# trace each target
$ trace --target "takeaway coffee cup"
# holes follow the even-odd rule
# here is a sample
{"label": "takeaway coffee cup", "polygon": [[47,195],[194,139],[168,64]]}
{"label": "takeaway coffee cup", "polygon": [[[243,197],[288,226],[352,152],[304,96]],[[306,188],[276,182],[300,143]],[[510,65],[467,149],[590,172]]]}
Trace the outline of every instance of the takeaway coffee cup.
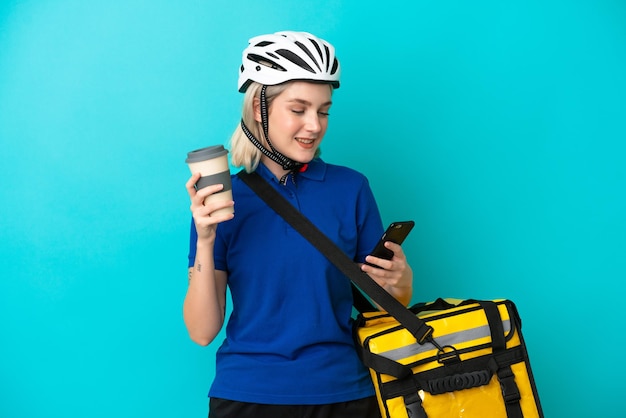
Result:
{"label": "takeaway coffee cup", "polygon": [[[209,202],[232,201],[232,188],[227,156],[228,152],[222,145],[216,145],[188,152],[186,161],[192,174],[200,173],[201,177],[196,184],[196,189],[200,189],[217,184],[223,184],[223,188],[220,192],[212,194],[205,199],[205,204]],[[235,209],[231,206],[213,212],[212,215],[233,213]]]}

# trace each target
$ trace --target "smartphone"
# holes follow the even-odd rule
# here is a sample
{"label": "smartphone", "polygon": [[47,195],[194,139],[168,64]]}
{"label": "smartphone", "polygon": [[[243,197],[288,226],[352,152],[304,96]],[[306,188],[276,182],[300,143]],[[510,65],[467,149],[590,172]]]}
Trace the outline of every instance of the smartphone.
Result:
{"label": "smartphone", "polygon": [[[392,222],[388,227],[373,250],[370,255],[388,260],[393,257],[393,252],[385,247],[384,244],[387,240],[393,242],[399,245],[402,244],[414,226],[414,221],[401,221],[397,222]],[[366,263],[375,267],[379,267],[371,264]]]}

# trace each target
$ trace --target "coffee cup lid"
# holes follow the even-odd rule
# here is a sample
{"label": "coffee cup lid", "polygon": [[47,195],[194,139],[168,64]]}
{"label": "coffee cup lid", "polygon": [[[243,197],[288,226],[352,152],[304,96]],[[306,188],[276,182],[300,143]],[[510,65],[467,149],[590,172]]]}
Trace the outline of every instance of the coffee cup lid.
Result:
{"label": "coffee cup lid", "polygon": [[193,163],[203,161],[220,157],[225,155],[229,152],[221,145],[216,145],[203,148],[188,152],[187,156],[186,163]]}

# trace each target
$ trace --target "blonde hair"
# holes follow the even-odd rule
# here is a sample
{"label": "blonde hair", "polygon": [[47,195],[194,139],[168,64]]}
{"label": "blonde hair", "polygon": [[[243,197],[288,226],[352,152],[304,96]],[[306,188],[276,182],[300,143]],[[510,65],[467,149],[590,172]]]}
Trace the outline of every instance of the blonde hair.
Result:
{"label": "blonde hair", "polygon": [[[234,167],[242,167],[248,172],[254,171],[258,166],[263,154],[249,139],[242,129],[239,123],[231,137],[230,142],[231,162]],[[257,122],[255,118],[254,103],[255,99],[260,99],[262,84],[253,81],[248,87],[244,97],[242,111],[242,117],[243,121],[249,130],[260,143],[267,149],[272,151],[263,133],[263,128],[261,122]],[[271,86],[267,86],[266,93],[268,112],[271,108],[273,100],[285,90],[292,82],[291,81]],[[320,150],[318,147],[315,157],[319,156]]]}

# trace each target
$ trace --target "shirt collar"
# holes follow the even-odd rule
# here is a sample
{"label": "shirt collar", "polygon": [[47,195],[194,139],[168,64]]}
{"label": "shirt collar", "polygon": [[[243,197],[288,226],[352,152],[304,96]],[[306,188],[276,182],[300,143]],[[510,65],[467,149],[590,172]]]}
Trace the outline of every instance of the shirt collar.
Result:
{"label": "shirt collar", "polygon": [[320,158],[316,158],[309,162],[306,171],[299,173],[298,175],[306,178],[311,180],[320,181],[324,180],[325,175],[327,167],[327,164]]}
{"label": "shirt collar", "polygon": [[[316,158],[309,162],[306,170],[297,174],[298,177],[303,177],[310,180],[319,181],[323,181],[326,173],[327,165],[321,158]],[[278,182],[278,180],[274,174],[261,162],[255,171],[268,181],[274,181]],[[296,178],[296,184],[297,182],[297,176]]]}

